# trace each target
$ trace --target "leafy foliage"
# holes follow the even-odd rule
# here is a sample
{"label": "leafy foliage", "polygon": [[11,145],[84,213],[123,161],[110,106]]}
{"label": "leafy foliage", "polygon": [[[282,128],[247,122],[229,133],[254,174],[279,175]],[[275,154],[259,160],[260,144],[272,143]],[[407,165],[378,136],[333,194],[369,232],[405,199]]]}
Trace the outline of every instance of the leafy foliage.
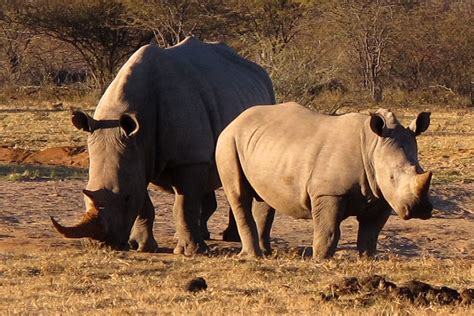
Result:
{"label": "leafy foliage", "polygon": [[68,44],[79,52],[100,86],[103,87],[113,76],[118,67],[130,54],[150,39],[151,35],[149,31],[135,28],[128,24],[126,20],[125,7],[120,1],[80,1],[74,0],[66,3],[55,1],[39,1],[26,5],[16,16],[17,22],[39,34],[43,34]]}
{"label": "leafy foliage", "polygon": [[0,14],[0,62],[3,66],[0,72],[0,84],[28,85],[33,77],[38,78],[33,84],[41,83],[41,77],[51,80],[51,74],[61,70],[73,70],[86,71],[89,77],[95,78],[95,87],[104,88],[127,57],[141,45],[152,39],[163,48],[174,45],[191,34],[204,40],[225,41],[243,55],[264,66],[272,77],[280,101],[296,100],[315,108],[319,98],[332,94],[356,93],[362,98],[369,97],[379,103],[391,90],[411,94],[415,91],[442,90],[449,92],[457,101],[457,94],[471,100],[460,103],[473,103],[473,61],[474,31],[472,27],[474,6],[471,1],[455,0],[406,1],[370,0],[317,1],[305,0],[155,0],[71,1],[67,3],[43,0],[28,2],[3,0],[3,10]]}

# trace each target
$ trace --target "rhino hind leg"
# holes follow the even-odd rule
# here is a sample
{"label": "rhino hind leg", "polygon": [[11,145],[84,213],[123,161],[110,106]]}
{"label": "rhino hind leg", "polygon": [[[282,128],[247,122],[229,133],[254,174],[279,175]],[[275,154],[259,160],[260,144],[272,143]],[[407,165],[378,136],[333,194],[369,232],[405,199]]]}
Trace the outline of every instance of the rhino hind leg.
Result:
{"label": "rhino hind leg", "polygon": [[357,242],[357,247],[360,256],[366,256],[371,257],[375,256],[376,252],[378,237],[382,229],[389,217],[391,213],[390,208],[386,208],[381,210],[377,210],[376,215],[368,216],[364,217],[362,216],[358,216],[359,226]]}
{"label": "rhino hind leg", "polygon": [[342,214],[344,214],[344,202],[342,198],[337,196],[322,196],[316,198],[316,203],[312,203],[314,204],[312,212],[314,228],[313,251],[313,258],[320,259],[324,259],[332,257],[335,253],[340,236],[340,224],[342,220]]}
{"label": "rhino hind leg", "polygon": [[252,208],[252,212],[254,217],[256,221],[259,238],[259,243],[260,247],[263,251],[264,255],[268,256],[271,255],[272,251],[270,240],[271,229],[273,222],[275,214],[275,210],[265,202],[254,199]]}
{"label": "rhino hind leg", "polygon": [[210,233],[207,226],[207,223],[209,219],[210,218],[217,208],[217,204],[215,195],[214,191],[212,191],[206,194],[205,194],[202,200],[201,205],[201,211],[200,226],[202,238],[205,240],[210,240]]}
{"label": "rhino hind leg", "polygon": [[[259,244],[257,225],[253,216],[252,209],[252,202],[254,198],[254,191],[243,173],[236,154],[227,157],[217,156],[217,159],[225,159],[225,164],[220,165],[218,160],[218,167],[224,189],[233,213],[242,242],[242,249],[238,256],[258,257],[262,257],[262,251]],[[220,167],[225,166],[225,168]]]}
{"label": "rhino hind leg", "polygon": [[240,236],[238,232],[236,221],[232,211],[230,207],[229,209],[229,219],[227,228],[222,233],[224,242],[225,241],[234,242],[240,242],[241,240]]}
{"label": "rhino hind leg", "polygon": [[249,257],[261,257],[263,254],[259,244],[258,232],[257,225],[253,217],[252,210],[252,200],[251,196],[246,198],[240,199],[240,202],[233,205],[232,208],[236,221],[239,233],[241,237],[242,241],[242,249],[238,256]]}
{"label": "rhino hind leg", "polygon": [[153,235],[153,224],[155,216],[155,211],[152,202],[147,194],[143,208],[139,213],[133,225],[129,240],[129,244],[132,249],[135,249],[140,252],[156,252],[158,249],[158,245]]}

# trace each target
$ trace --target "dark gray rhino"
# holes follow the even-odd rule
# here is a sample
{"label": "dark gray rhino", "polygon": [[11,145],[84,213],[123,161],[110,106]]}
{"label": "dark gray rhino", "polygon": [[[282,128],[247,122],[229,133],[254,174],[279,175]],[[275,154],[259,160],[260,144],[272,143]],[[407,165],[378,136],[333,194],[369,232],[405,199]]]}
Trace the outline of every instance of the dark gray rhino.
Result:
{"label": "dark gray rhino", "polygon": [[174,252],[187,255],[207,250],[200,227],[205,231],[206,222],[216,207],[214,191],[220,184],[214,159],[215,144],[220,133],[237,115],[250,106],[275,103],[273,88],[268,74],[259,66],[241,57],[225,44],[217,43],[204,43],[193,37],[189,37],[176,46],[165,49],[152,45],[144,46],[134,53],[121,69],[102,97],[92,118],[81,110],[73,113],[72,122],[79,129],[89,132],[88,147],[90,158],[89,181],[84,192],[86,212],[81,222],[73,227],[64,227],[52,218],[53,224],[60,233],[69,238],[89,237],[120,249],[127,247],[128,243],[140,251],[151,252],[156,251],[157,245],[152,232],[154,217],[154,209],[147,191],[149,182],[176,195],[173,210],[177,233],[178,242]]}
{"label": "dark gray rhino", "polygon": [[[379,234],[393,208],[402,219],[416,218],[427,219],[431,217],[432,205],[429,200],[428,192],[432,173],[423,171],[418,161],[416,137],[427,129],[430,123],[430,113],[423,112],[406,128],[401,125],[392,112],[382,109],[371,115],[354,113],[338,116],[330,116],[315,113],[293,102],[269,107],[254,107],[245,111],[221,133],[216,150],[216,161],[223,187],[234,214],[242,242],[242,255],[261,256],[263,251],[270,252],[270,231],[275,209],[298,218],[313,218],[314,227],[313,256],[319,258],[333,257],[340,235],[340,223],[349,216],[356,216],[359,223],[357,247],[361,255],[374,255]],[[251,212],[252,203],[254,207],[253,217]]]}

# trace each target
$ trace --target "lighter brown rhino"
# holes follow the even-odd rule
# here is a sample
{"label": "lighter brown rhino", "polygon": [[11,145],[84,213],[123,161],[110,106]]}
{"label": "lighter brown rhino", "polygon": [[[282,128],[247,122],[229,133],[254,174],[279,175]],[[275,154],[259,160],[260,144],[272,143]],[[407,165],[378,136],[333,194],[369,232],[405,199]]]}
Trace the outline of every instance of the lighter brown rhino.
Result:
{"label": "lighter brown rhino", "polygon": [[417,218],[426,219],[431,217],[432,206],[428,194],[432,173],[423,171],[418,161],[416,136],[426,131],[430,123],[430,113],[423,112],[406,128],[401,125],[392,112],[382,109],[371,115],[353,113],[337,116],[321,115],[295,103],[287,103],[269,107],[259,106],[246,110],[221,133],[216,147],[216,161],[224,190],[235,216],[242,241],[242,255],[261,256],[263,250],[270,253],[270,231],[275,209],[298,218],[312,218],[314,225],[313,257],[326,258],[334,255],[340,235],[340,223],[349,216],[356,216],[359,223],[357,247],[361,255],[375,255],[378,235],[393,209],[403,219]]}

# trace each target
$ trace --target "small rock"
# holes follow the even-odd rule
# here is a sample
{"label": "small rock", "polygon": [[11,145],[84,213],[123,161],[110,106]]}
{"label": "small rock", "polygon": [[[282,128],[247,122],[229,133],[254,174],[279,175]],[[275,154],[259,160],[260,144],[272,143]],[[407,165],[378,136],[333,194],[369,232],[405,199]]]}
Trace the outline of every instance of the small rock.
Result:
{"label": "small rock", "polygon": [[186,290],[190,292],[197,292],[202,291],[207,289],[207,284],[204,278],[200,277],[199,277],[189,281],[186,285]]}

